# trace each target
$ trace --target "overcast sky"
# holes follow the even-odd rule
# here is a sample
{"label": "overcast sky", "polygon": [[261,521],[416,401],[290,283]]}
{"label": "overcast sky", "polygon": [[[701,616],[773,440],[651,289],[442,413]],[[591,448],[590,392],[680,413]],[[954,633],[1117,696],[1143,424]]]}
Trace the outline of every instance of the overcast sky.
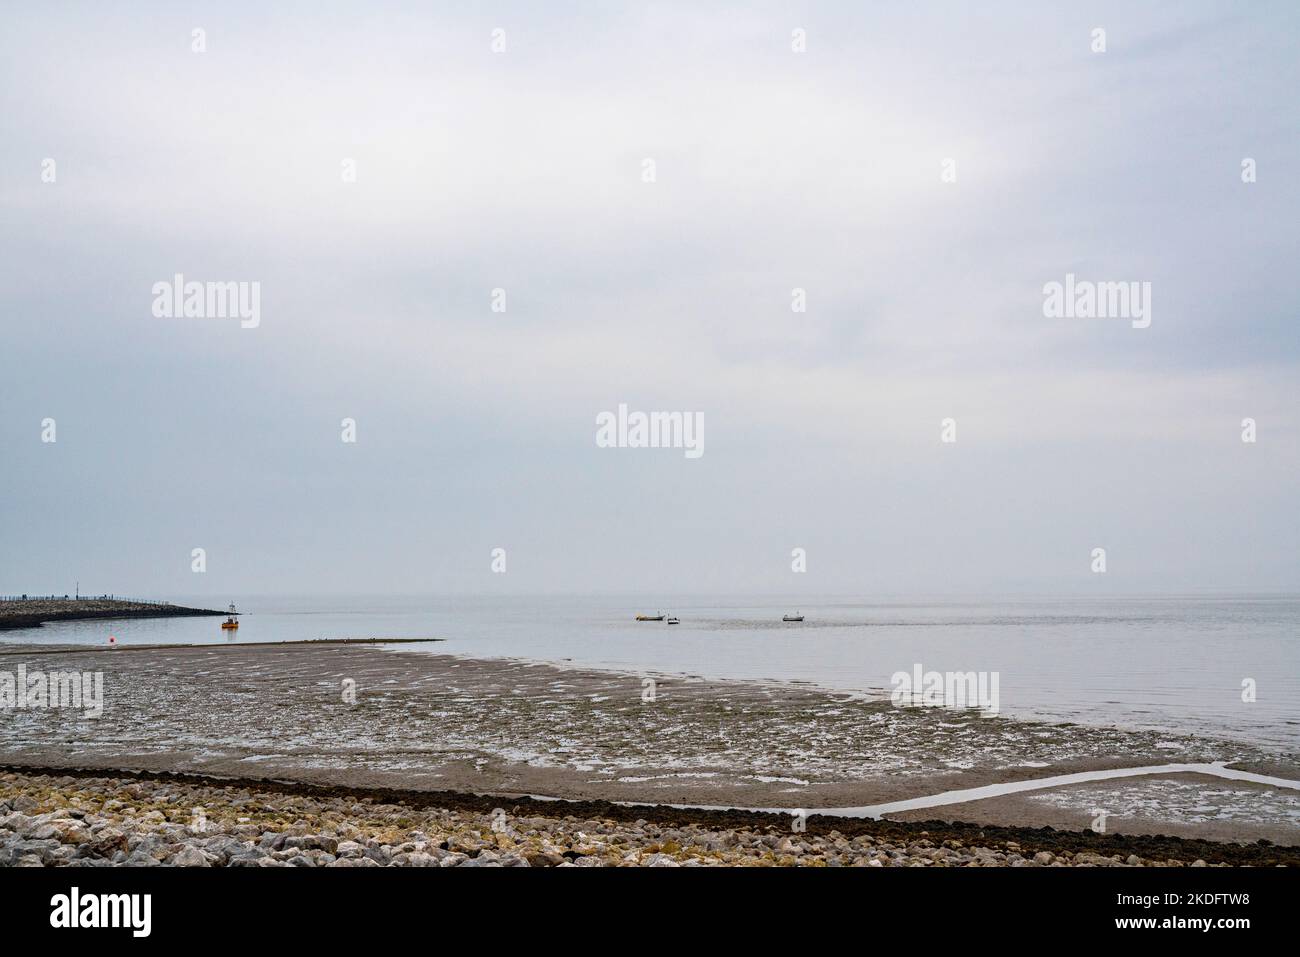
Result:
{"label": "overcast sky", "polygon": [[[304,592],[782,591],[842,593],[1292,591],[1300,584],[1300,339],[1296,291],[1300,254],[1300,8],[1291,2],[1122,4],[484,4],[432,13],[425,4],[4,4],[0,32],[0,593],[83,590],[162,595]],[[1151,321],[1046,318],[1043,286],[1070,273],[1083,280],[1151,282]],[[705,450],[597,448],[596,415],[619,407],[701,413]],[[260,282],[260,320],[154,317],[152,286],[179,273],[190,280]],[[1090,572],[1094,547],[1107,548],[1107,574]],[[793,547],[807,549],[807,574],[790,571]],[[490,571],[494,547],[507,549],[507,574]],[[356,444],[341,442],[341,419],[357,420]],[[190,571],[194,547],[207,549],[207,573]],[[1257,442],[1241,442],[1244,417],[1257,420]],[[807,312],[791,311],[793,288],[806,289]],[[956,419],[956,443],[939,441],[946,417]],[[43,419],[56,420],[57,442],[42,442]],[[1257,182],[1242,182],[1243,159],[1254,159]]]}

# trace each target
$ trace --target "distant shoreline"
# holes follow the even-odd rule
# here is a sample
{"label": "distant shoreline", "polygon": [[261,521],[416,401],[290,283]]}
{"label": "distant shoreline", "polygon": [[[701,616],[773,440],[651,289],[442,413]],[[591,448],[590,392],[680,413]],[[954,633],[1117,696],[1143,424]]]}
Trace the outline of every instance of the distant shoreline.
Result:
{"label": "distant shoreline", "polygon": [[65,621],[220,616],[227,613],[219,610],[193,608],[166,603],[110,598],[64,598],[34,597],[30,598],[0,600],[0,631],[42,627],[44,623]]}

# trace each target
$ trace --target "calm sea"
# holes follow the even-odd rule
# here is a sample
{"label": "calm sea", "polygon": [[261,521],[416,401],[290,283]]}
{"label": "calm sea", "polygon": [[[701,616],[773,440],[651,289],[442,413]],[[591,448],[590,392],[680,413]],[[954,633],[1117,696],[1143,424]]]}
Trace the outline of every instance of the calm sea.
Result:
{"label": "calm sea", "polygon": [[[448,640],[428,650],[472,656],[522,658],[590,667],[675,673],[720,678],[808,682],[829,688],[862,691],[889,689],[891,674],[921,664],[925,670],[998,672],[1003,714],[1231,737],[1290,750],[1300,747],[1300,597],[1189,597],[886,601],[844,598],[664,597],[235,597],[241,612],[241,626],[233,639],[211,618],[71,622],[0,635],[0,642],[104,644],[112,634],[119,644],[248,642],[341,637],[440,637]],[[681,625],[633,621],[636,612],[679,615]],[[225,601],[172,595],[177,603],[224,608]],[[782,614],[797,611],[806,616],[803,624],[782,624]],[[1255,701],[1243,701],[1243,681],[1255,682]]]}

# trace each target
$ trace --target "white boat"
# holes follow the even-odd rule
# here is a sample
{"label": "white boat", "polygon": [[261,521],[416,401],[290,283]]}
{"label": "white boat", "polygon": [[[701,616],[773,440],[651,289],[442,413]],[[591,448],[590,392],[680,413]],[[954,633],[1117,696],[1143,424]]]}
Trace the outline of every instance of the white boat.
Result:
{"label": "white boat", "polygon": [[679,624],[680,620],[675,616],[669,616],[666,621],[667,624],[672,625]]}
{"label": "white boat", "polygon": [[805,617],[801,614],[792,615],[786,614],[781,621],[785,622],[803,622]]}

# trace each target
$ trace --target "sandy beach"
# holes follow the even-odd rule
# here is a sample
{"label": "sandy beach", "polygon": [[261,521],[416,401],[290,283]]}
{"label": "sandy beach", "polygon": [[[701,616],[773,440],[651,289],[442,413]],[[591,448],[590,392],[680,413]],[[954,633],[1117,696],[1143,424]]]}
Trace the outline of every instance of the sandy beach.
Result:
{"label": "sandy beach", "polygon": [[[463,658],[399,645],[268,645],[102,649],[8,648],[0,653],[0,669],[99,671],[104,675],[104,714],[95,720],[69,709],[11,711],[0,729],[0,762],[10,766],[171,772],[239,779],[275,779],[318,785],[588,801],[758,809],[803,809],[816,820],[817,809],[862,807],[944,792],[1082,771],[1186,763],[1228,762],[1236,768],[1292,780],[1299,776],[1292,758],[1232,742],[1117,729],[1031,722],[930,708],[895,708],[887,701],[805,687],[571,669],[527,662]],[[887,815],[894,821],[946,820],[1004,827],[1045,827],[1082,832],[1104,811],[1105,833],[1295,845],[1300,792],[1197,774],[1173,774],[1089,783]]]}

